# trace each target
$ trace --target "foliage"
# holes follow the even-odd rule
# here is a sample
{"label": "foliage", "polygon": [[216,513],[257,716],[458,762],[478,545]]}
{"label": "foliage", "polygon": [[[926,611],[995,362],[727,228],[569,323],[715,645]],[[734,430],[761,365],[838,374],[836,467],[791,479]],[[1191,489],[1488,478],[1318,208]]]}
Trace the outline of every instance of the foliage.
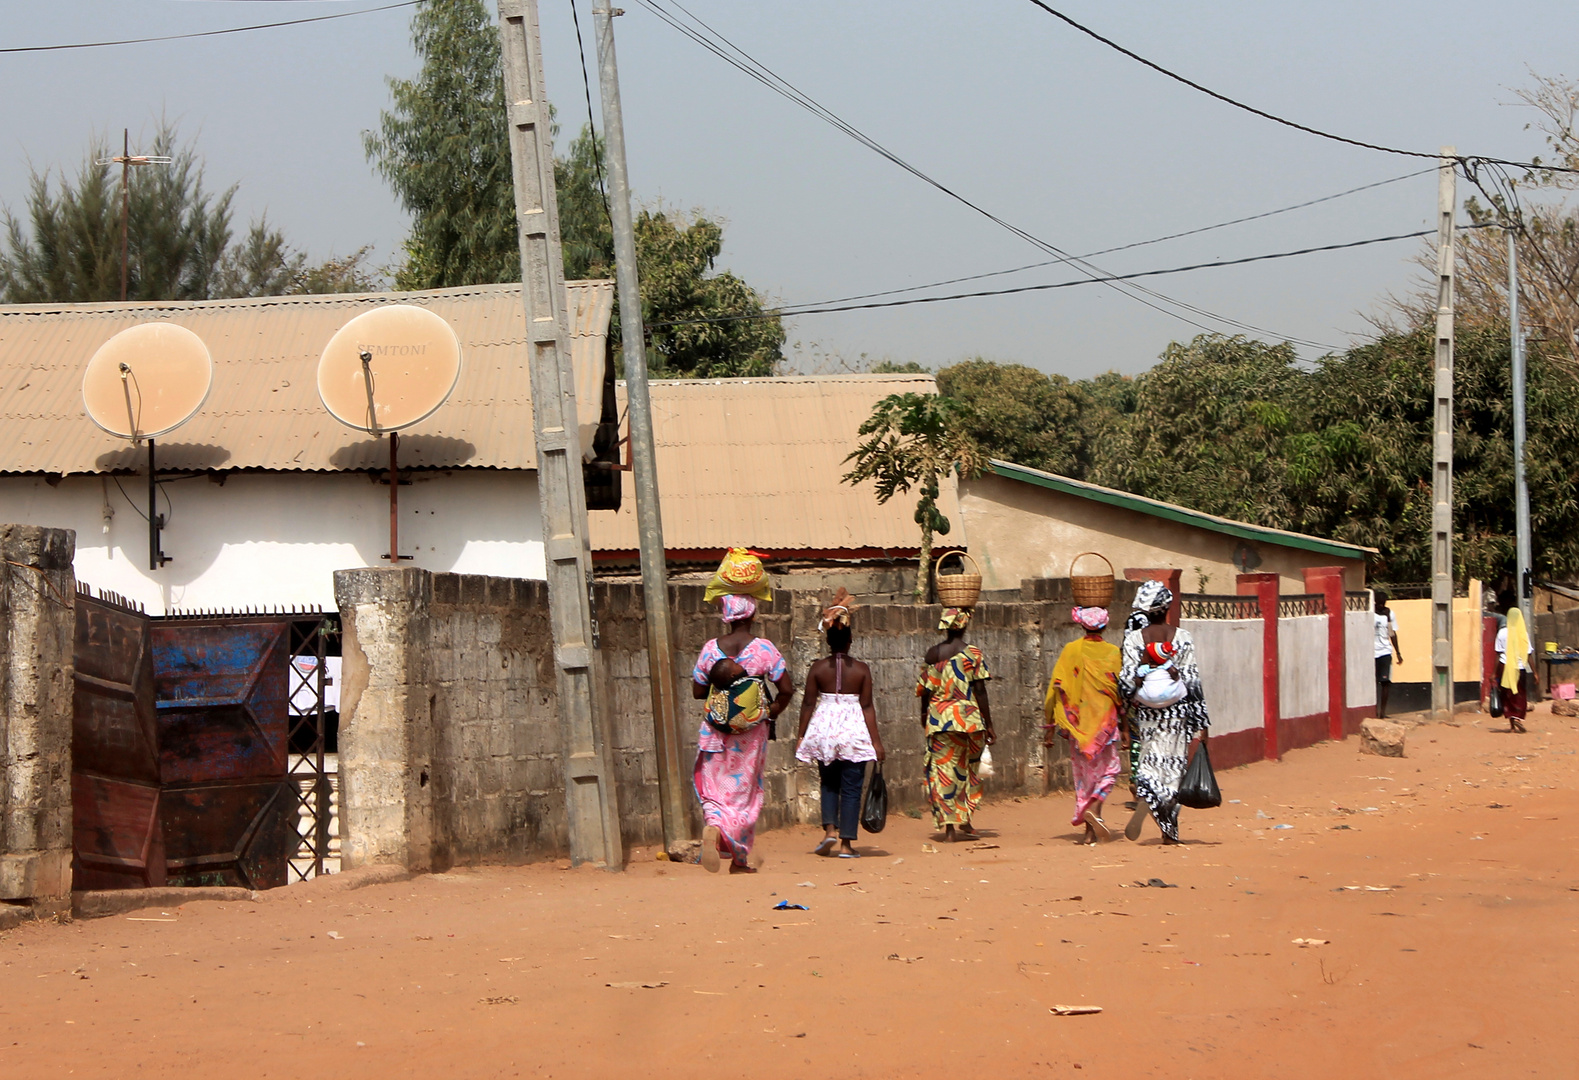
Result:
{"label": "foliage", "polygon": [[937,375],[939,392],[963,404],[967,410],[966,430],[982,447],[991,447],[991,455],[1042,470],[1067,475],[1084,470],[1089,455],[1080,423],[1085,397],[1064,375],[1049,376],[1021,364],[998,364],[979,358],[944,367]]}
{"label": "foliage", "polygon": [[934,535],[948,535],[952,525],[937,508],[941,479],[952,471],[965,478],[977,477],[986,465],[986,459],[969,432],[970,410],[953,399],[940,395],[910,393],[891,395],[879,401],[858,432],[865,439],[844,461],[855,465],[842,479],[852,484],[872,479],[879,504],[914,488],[920,489],[915,519],[921,530],[921,546],[915,590],[917,601],[926,598]]}
{"label": "foliage", "polygon": [[[366,246],[350,257],[313,266],[264,217],[252,223],[243,239],[232,244],[232,203],[236,186],[215,195],[205,190],[203,165],[194,145],[179,146],[175,129],[165,124],[155,136],[151,153],[173,157],[172,164],[135,167],[130,174],[126,199],[127,297],[132,300],[193,300],[316,292],[371,291],[378,283],[366,265],[371,249]],[[120,169],[99,163],[112,153],[103,143],[95,143],[74,179],[52,184],[48,172],[31,176],[26,223],[6,211],[4,249],[0,254],[0,296],[11,303],[112,301],[120,298],[122,206]]]}
{"label": "foliage", "polygon": [[888,360],[883,360],[870,365],[869,372],[873,374],[931,374],[931,369],[916,362],[900,362]]}

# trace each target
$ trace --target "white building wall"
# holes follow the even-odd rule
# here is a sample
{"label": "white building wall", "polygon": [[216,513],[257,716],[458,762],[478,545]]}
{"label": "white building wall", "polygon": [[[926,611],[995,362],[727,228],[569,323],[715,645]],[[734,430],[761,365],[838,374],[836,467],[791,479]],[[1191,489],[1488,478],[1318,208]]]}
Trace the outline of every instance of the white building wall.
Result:
{"label": "white building wall", "polygon": [[[334,570],[384,565],[389,539],[389,488],[360,473],[230,473],[222,485],[205,477],[163,481],[159,509],[168,516],[161,546],[175,560],[156,572],[149,569],[145,478],[71,476],[54,485],[35,477],[0,477],[0,522],[71,528],[77,532],[76,576],[86,584],[120,593],[157,615],[174,608],[190,609],[298,605],[332,610]],[[400,552],[414,557],[400,564],[442,571],[543,579],[545,568],[535,472],[479,470],[406,474],[412,482],[399,488]]]}
{"label": "white building wall", "polygon": [[1369,610],[1361,612],[1345,612],[1346,689],[1346,705],[1351,708],[1376,705],[1376,692],[1374,658],[1374,614]]}
{"label": "white building wall", "polygon": [[1279,618],[1278,658],[1280,711],[1283,718],[1295,718],[1326,714],[1328,707],[1328,624],[1326,615]]}
{"label": "white building wall", "polygon": [[1210,732],[1214,737],[1263,726],[1264,718],[1262,667],[1263,657],[1263,622],[1259,620],[1184,620],[1179,625],[1191,634],[1202,679],[1202,688],[1211,725]]}

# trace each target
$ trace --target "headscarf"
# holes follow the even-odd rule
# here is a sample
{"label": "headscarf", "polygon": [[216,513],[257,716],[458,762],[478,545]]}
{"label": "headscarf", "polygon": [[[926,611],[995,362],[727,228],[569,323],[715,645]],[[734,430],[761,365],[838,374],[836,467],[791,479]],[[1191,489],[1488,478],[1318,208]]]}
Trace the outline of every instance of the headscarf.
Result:
{"label": "headscarf", "polygon": [[759,556],[746,548],[736,547],[729,550],[710,581],[704,594],[704,601],[710,602],[723,595],[734,595],[749,596],[761,600],[772,600],[771,584]]}
{"label": "headscarf", "polygon": [[723,622],[728,625],[754,618],[757,612],[757,606],[754,600],[747,596],[731,594],[724,594],[720,599],[720,604]]}
{"label": "headscarf", "polygon": [[1165,612],[1173,603],[1173,594],[1162,582],[1153,579],[1143,582],[1138,588],[1132,606],[1134,611],[1147,615],[1150,623],[1149,617],[1152,613]]}
{"label": "headscarf", "polygon": [[1514,605],[1507,612],[1507,633],[1505,654],[1507,658],[1501,680],[1501,685],[1512,693],[1518,693],[1521,666],[1527,666],[1531,647],[1522,609]]}
{"label": "headscarf", "polygon": [[942,614],[938,629],[944,631],[955,629],[966,629],[972,617],[972,608],[946,607]]}
{"label": "headscarf", "polygon": [[850,627],[854,606],[853,599],[842,585],[837,591],[830,605],[823,610],[819,623],[819,629],[825,632],[833,626]]}
{"label": "headscarf", "polygon": [[1089,631],[1100,631],[1108,625],[1110,617],[1108,610],[1104,607],[1083,607],[1077,606],[1072,609],[1071,616],[1074,622]]}

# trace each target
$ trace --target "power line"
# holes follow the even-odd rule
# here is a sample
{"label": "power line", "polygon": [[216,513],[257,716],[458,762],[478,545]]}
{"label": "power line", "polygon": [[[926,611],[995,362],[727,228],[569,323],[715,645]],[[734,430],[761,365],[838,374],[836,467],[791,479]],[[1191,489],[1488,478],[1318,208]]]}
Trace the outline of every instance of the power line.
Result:
{"label": "power line", "polygon": [[[1357,147],[1395,155],[1435,160],[1440,160],[1441,154],[1402,149],[1345,137],[1287,119],[1229,97],[1166,68],[1136,53],[1053,8],[1042,0],[1028,0],[1032,4],[1073,28],[1129,58],[1169,78],[1228,105],[1281,125],[1325,139]],[[1473,164],[1493,164],[1538,171],[1561,172],[1579,172],[1579,169],[1471,155],[1455,155],[1453,160],[1467,167]]]}
{"label": "power line", "polygon": [[1301,340],[1210,311],[1141,286],[1124,284],[1120,279],[1072,254],[1021,229],[955,191],[898,156],[768,68],[706,24],[676,0],[669,1],[702,30],[697,31],[666,10],[658,0],[636,0],[665,23],[766,87],[794,102],[915,177],[1048,254],[1139,303],[1210,333],[1214,328],[1147,300],[1148,295],[1156,301],[1234,327],[1319,348],[1329,348],[1321,343]]}
{"label": "power line", "polygon": [[[1279,215],[1437,171],[1436,166],[1389,179],[1364,185],[1278,209],[1171,234],[1087,253],[1079,258],[1089,258],[1151,245]],[[925,284],[831,299],[822,303],[840,303],[921,290],[1011,274],[1058,264],[1059,260],[1048,260],[1006,269],[946,279]]]}
{"label": "power line", "polygon": [[401,2],[347,12],[214,30],[137,38],[66,44],[0,48],[0,54],[36,53],[108,47],[211,37],[261,30],[328,21],[416,6],[424,0],[405,0]]}
{"label": "power line", "polygon": [[[1115,275],[1108,275],[1101,279],[1089,278],[960,293],[942,296],[909,298],[868,303],[830,305],[826,302],[814,305],[792,305],[775,311],[648,324],[651,329],[673,326],[758,320],[778,317],[907,306],[1062,289],[1095,283],[1125,282],[1137,279],[1264,262],[1323,252],[1343,250],[1434,235],[1434,229],[1272,253]],[[1460,231],[1497,226],[1493,223],[1462,225]]]}
{"label": "power line", "polygon": [[600,193],[607,217],[612,227],[612,214],[608,203],[607,190],[598,145],[590,92],[590,83],[576,0],[570,0],[570,4],[579,52],[584,86],[585,99],[588,111],[588,128],[591,139],[591,147]]}

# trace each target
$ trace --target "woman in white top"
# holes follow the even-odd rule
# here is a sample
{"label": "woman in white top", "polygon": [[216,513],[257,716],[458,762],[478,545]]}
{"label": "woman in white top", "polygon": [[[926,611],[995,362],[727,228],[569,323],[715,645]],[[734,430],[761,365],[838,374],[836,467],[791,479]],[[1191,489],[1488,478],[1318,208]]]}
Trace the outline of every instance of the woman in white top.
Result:
{"label": "woman in white top", "polygon": [[[1533,669],[1533,644],[1530,640],[1523,614],[1513,593],[1505,593],[1498,597],[1507,620],[1496,636],[1494,646],[1498,656],[1496,679],[1501,695],[1503,715],[1510,721],[1510,731],[1524,734],[1528,703],[1527,688]],[[1511,671],[1508,667],[1508,655],[1510,651],[1515,655],[1515,665]]]}

